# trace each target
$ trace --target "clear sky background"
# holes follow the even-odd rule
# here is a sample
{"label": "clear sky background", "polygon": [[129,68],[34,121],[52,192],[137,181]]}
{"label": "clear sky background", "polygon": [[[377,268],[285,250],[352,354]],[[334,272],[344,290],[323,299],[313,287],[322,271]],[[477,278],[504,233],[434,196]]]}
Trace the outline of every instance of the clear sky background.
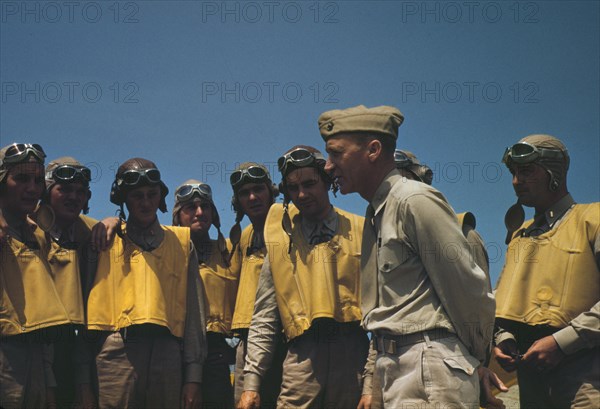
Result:
{"label": "clear sky background", "polygon": [[[505,147],[532,133],[549,133],[562,139],[572,154],[568,188],[578,203],[600,200],[600,65],[600,10],[598,1],[160,1],[0,1],[0,146],[15,142],[40,142],[50,158],[72,155],[94,170],[90,216],[98,218],[115,214],[116,207],[107,200],[118,163],[137,155],[155,161],[172,191],[167,201],[171,210],[174,187],[191,177],[211,184],[226,235],[234,220],[228,176],[238,163],[250,160],[268,164],[277,182],[276,159],[295,144],[310,144],[324,151],[316,120],[323,111],[359,105],[396,105],[405,115],[397,146],[412,151],[435,171],[434,186],[443,191],[457,212],[469,210],[477,215],[477,228],[487,242],[494,283],[501,269],[505,253],[504,211],[515,201],[510,175],[500,161]],[[333,204],[363,215],[366,204],[358,195],[338,196]],[[170,213],[160,217],[163,223],[170,224]]]}

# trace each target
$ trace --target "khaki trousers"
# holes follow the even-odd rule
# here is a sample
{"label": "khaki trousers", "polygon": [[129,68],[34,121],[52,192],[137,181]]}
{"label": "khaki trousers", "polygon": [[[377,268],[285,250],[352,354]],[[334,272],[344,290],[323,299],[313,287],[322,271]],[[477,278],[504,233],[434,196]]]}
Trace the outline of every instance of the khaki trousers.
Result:
{"label": "khaki trousers", "polygon": [[326,319],[324,323],[314,324],[311,328],[303,334],[290,342],[288,352],[283,365],[283,375],[281,391],[277,404],[278,408],[292,409],[305,408],[356,409],[362,393],[362,376],[367,357],[369,341],[365,331],[361,329],[357,323],[339,324]]}
{"label": "khaki trousers", "polygon": [[128,337],[124,339],[120,332],[103,334],[100,340],[100,350],[96,357],[97,382],[99,407],[120,409],[129,408],[179,408],[182,384],[182,356],[180,340],[171,336],[142,337]]}
{"label": "khaki trousers", "polygon": [[478,360],[470,355],[462,342],[455,335],[434,340],[429,340],[400,347],[395,354],[379,352],[376,362],[376,368],[382,384],[384,407],[392,409],[452,409],[465,408],[474,409],[479,408],[479,383],[476,369],[479,364]]}
{"label": "khaki trousers", "polygon": [[44,371],[43,346],[42,342],[33,342],[26,336],[18,335],[14,337],[0,338],[0,407],[4,409],[23,408],[45,408],[46,387]]}

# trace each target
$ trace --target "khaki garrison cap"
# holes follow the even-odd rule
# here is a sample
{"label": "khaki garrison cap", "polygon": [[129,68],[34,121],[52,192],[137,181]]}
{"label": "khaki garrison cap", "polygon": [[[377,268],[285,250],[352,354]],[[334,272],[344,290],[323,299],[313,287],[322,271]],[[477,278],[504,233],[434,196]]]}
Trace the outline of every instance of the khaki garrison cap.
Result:
{"label": "khaki garrison cap", "polygon": [[374,133],[389,136],[396,140],[398,135],[398,128],[402,123],[404,119],[403,115],[398,109],[388,106],[381,106],[370,108],[361,105],[342,110],[333,110],[322,113],[318,120],[319,127],[322,138],[326,140],[330,137],[339,133],[353,133],[357,132],[366,133]]}

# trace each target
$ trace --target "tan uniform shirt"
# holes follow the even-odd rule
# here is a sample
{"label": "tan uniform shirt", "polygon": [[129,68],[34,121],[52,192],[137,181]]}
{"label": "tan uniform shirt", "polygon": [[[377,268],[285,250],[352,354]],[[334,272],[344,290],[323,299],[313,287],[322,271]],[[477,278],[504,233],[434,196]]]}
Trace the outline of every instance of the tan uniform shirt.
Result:
{"label": "tan uniform shirt", "polygon": [[456,333],[475,358],[484,361],[492,338],[495,304],[485,272],[474,262],[470,249],[451,207],[440,192],[428,185],[403,178],[395,168],[386,177],[379,187],[368,209],[363,238],[361,282],[364,328],[377,334],[403,335],[441,328]]}

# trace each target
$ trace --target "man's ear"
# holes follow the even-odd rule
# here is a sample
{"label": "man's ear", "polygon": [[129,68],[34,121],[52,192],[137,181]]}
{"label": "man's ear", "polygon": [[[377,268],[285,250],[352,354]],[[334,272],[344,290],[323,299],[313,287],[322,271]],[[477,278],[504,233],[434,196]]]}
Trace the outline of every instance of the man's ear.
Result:
{"label": "man's ear", "polygon": [[374,139],[367,143],[367,147],[368,157],[370,162],[374,162],[378,158],[381,156],[382,150],[383,149],[381,141],[380,142],[378,139]]}

